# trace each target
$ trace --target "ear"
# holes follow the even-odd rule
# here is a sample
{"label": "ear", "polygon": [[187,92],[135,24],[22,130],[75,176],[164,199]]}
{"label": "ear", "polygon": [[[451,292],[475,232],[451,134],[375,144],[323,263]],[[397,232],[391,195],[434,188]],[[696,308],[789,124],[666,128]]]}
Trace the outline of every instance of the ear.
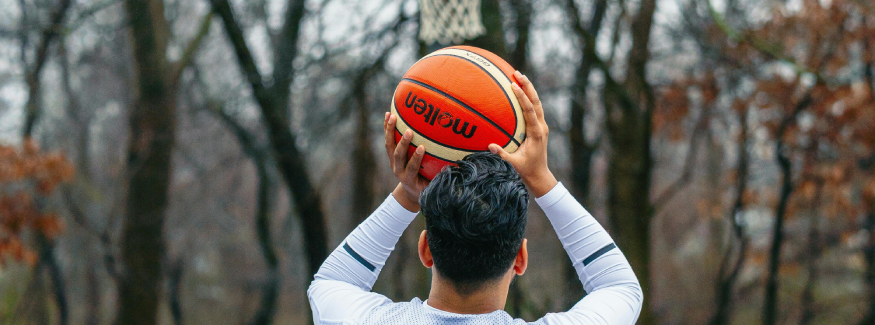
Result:
{"label": "ear", "polygon": [[427,268],[431,268],[434,264],[433,260],[432,255],[428,246],[426,234],[428,233],[424,229],[421,233],[418,244],[418,251],[420,259],[423,265]]}
{"label": "ear", "polygon": [[527,269],[528,261],[527,243],[527,239],[523,238],[522,244],[518,253],[515,259],[513,267],[514,273],[517,275],[523,275]]}

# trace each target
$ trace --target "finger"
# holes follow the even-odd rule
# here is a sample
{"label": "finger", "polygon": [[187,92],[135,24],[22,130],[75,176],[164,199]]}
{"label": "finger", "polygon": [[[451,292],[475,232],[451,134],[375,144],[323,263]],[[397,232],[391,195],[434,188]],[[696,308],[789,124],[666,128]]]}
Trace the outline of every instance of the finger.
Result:
{"label": "finger", "polygon": [[523,113],[526,125],[526,131],[529,135],[527,136],[537,135],[539,134],[540,124],[540,120],[537,115],[534,108],[533,104],[529,100],[523,90],[517,84],[513,84],[512,89],[519,100]]}
{"label": "finger", "polygon": [[542,104],[537,93],[533,85],[527,76],[523,75],[518,71],[516,71],[515,74],[516,79],[520,82],[520,86],[527,96],[527,97],[533,105],[535,111],[539,118],[543,119],[544,115]]}
{"label": "finger", "polygon": [[390,165],[394,168],[394,163],[393,155],[396,148],[395,133],[395,117],[388,113],[388,117],[386,119],[384,128],[385,144],[386,152],[390,162]]}
{"label": "finger", "polygon": [[413,131],[409,129],[405,131],[394,152],[394,171],[397,177],[401,171],[402,172],[406,165],[407,161],[407,155],[409,148],[410,142],[413,135]]}
{"label": "finger", "polygon": [[488,146],[488,148],[491,153],[499,155],[501,158],[507,161],[511,156],[511,154],[506,151],[500,146],[496,144],[493,143]]}
{"label": "finger", "polygon": [[416,179],[421,165],[421,163],[424,157],[425,149],[425,145],[421,145],[417,147],[408,163],[405,170],[406,176],[409,179]]}
{"label": "finger", "polygon": [[388,123],[390,115],[390,113],[388,112],[386,112],[384,118],[383,125],[384,133],[384,137],[388,129]]}

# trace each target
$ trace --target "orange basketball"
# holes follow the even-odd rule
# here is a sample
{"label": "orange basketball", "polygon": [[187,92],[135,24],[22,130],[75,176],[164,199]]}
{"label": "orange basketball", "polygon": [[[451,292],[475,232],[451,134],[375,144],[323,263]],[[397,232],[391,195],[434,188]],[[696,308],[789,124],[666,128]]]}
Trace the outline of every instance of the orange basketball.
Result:
{"label": "orange basketball", "polygon": [[396,125],[396,142],[400,141],[402,133],[411,128],[414,133],[408,153],[411,157],[417,145],[425,145],[426,152],[419,173],[430,180],[446,166],[455,162],[474,152],[488,151],[488,145],[494,143],[503,146],[507,152],[515,152],[525,137],[525,124],[520,105],[511,87],[514,70],[509,64],[495,54],[479,48],[467,46],[453,46],[436,51],[422,58],[408,70],[396,89],[390,111],[398,117]]}

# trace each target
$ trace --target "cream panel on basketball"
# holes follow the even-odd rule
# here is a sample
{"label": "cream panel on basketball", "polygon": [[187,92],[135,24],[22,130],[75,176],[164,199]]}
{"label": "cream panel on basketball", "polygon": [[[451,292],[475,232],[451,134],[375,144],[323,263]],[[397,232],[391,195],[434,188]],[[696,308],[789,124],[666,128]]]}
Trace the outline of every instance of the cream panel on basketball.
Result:
{"label": "cream panel on basketball", "polygon": [[[420,135],[416,132],[414,132],[414,136],[411,140],[411,144],[415,146],[425,145],[426,152],[434,156],[436,156],[442,159],[453,161],[461,160],[471,152],[454,149],[432,141]],[[396,118],[396,128],[402,135],[407,129],[411,128],[400,118]],[[393,99],[391,106],[391,113],[397,117],[399,115]],[[512,141],[510,146],[515,146]]]}
{"label": "cream panel on basketball", "polygon": [[[507,76],[497,67],[486,58],[476,53],[461,49],[448,48],[436,51],[422,58],[421,60],[438,55],[450,55],[460,57],[476,64],[489,74],[498,82],[502,89],[508,96],[513,107],[515,115],[517,116],[516,123],[516,132],[512,135],[517,142],[522,143],[525,138],[525,121],[521,107],[511,87],[511,82]],[[518,145],[511,140],[504,149],[509,152],[513,152],[518,149]]]}

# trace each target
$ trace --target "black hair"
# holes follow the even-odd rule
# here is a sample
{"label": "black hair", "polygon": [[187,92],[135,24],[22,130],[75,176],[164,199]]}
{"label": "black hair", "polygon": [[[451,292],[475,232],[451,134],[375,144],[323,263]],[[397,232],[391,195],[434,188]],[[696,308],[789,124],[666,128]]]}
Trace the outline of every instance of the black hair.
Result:
{"label": "black hair", "polygon": [[526,226],[529,195],[519,175],[510,164],[494,154],[484,152],[472,154],[457,162],[455,166],[449,166],[439,173],[422,193],[420,199],[421,210],[426,220],[427,240],[437,272],[451,281],[459,293],[469,294],[486,284],[497,280],[510,269],[522,244]]}

